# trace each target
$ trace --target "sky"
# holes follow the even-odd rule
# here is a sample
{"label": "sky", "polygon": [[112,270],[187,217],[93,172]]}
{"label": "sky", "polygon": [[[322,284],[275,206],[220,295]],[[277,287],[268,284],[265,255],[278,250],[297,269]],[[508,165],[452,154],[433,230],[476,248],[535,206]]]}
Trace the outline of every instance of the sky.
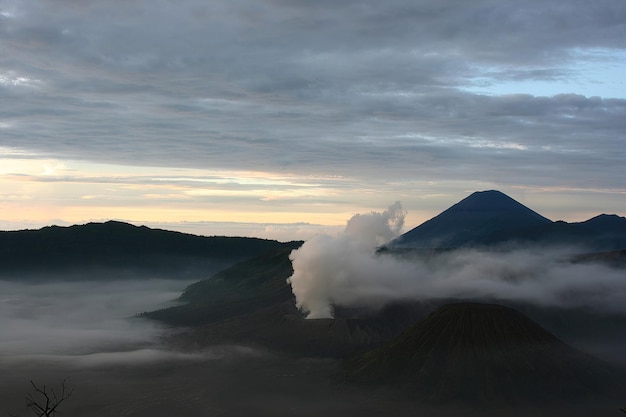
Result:
{"label": "sky", "polygon": [[353,214],[376,211],[399,201],[407,212],[405,229],[413,228],[477,190],[497,189],[553,220],[582,221],[601,213],[626,215],[626,4],[623,0],[428,1],[192,0],[0,0],[0,230],[10,230],[114,219],[199,234],[260,236],[288,240],[341,230]]}

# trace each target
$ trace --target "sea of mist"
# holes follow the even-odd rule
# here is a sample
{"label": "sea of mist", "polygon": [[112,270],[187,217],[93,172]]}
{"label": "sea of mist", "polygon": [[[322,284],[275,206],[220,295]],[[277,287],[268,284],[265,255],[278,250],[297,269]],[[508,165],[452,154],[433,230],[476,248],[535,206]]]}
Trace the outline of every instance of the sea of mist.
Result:
{"label": "sea of mist", "polygon": [[90,281],[23,283],[16,281],[0,281],[0,362],[38,361],[69,361],[83,366],[125,362],[134,363],[160,359],[164,356],[174,354],[160,351],[158,339],[164,329],[154,322],[136,317],[139,312],[172,305],[186,284],[173,280],[151,279],[134,279],[136,280]]}
{"label": "sea of mist", "polygon": [[289,280],[299,308],[306,313],[308,318],[325,318],[333,316],[333,306],[374,306],[397,300],[415,300],[441,298],[509,300],[547,306],[578,307],[626,315],[626,278],[623,270],[596,263],[575,263],[570,261],[572,256],[588,250],[580,246],[512,246],[484,249],[463,249],[445,252],[427,257],[394,256],[376,253],[379,246],[398,236],[403,220],[404,212],[398,202],[384,211],[357,215],[348,221],[345,230],[337,235],[318,235],[307,241],[290,255],[295,270]]}
{"label": "sea of mist", "polygon": [[[61,276],[56,282],[36,282],[0,281],[0,409],[0,415],[30,416],[25,401],[26,394],[34,393],[30,381],[58,391],[62,380],[67,379],[67,387],[74,387],[74,394],[61,407],[59,415],[89,417],[168,417],[174,415],[240,415],[240,408],[248,403],[253,404],[256,384],[270,386],[266,380],[285,373],[283,362],[262,351],[244,346],[214,346],[194,352],[180,352],[167,347],[162,340],[174,330],[136,316],[141,312],[174,305],[181,292],[189,283],[178,280],[146,279],[103,281],[63,281]],[[279,399],[264,402],[273,407],[278,406],[287,394],[271,390]],[[253,397],[242,403],[242,396]],[[304,366],[308,366],[295,361],[293,366]]]}
{"label": "sea of mist", "polygon": [[[503,415],[498,409],[489,414],[479,410],[422,407],[413,402],[335,382],[340,366],[336,361],[286,357],[241,346],[211,347],[199,352],[178,352],[165,348],[160,337],[171,331],[154,322],[136,317],[138,313],[172,305],[188,283],[177,280],[144,279],[104,281],[64,281],[61,276],[56,282],[23,283],[16,280],[0,282],[0,413],[28,416],[23,397],[31,388],[29,380],[55,387],[65,377],[76,391],[64,406],[62,415],[89,417],[168,417],[174,415],[211,415],[230,416],[253,415],[289,416],[346,415],[374,416],[385,415],[474,416]],[[290,280],[300,306],[314,317],[332,315],[332,305],[376,304],[398,299],[451,295],[498,295],[515,288],[514,299],[531,299],[538,303],[575,303],[624,312],[616,300],[623,299],[623,277],[609,268],[593,265],[575,265],[563,261],[569,253],[526,249],[508,252],[463,251],[444,255],[435,262],[376,256],[376,248],[396,236],[402,227],[403,211],[398,203],[386,211],[356,216],[349,222],[344,233],[335,236],[317,235],[292,254],[295,271]],[[572,407],[563,414],[561,409],[543,415],[613,415],[614,407],[606,414]],[[506,416],[537,415],[531,410],[507,410]],[[591,292],[589,273],[596,284]]]}

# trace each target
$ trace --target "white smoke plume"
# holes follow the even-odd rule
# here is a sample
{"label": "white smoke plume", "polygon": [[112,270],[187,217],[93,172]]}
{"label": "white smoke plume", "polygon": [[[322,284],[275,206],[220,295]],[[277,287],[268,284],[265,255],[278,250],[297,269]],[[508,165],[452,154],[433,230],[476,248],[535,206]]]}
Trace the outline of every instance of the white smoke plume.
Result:
{"label": "white smoke plume", "polygon": [[[402,228],[405,214],[400,203],[396,202],[383,212],[372,212],[368,214],[357,214],[348,221],[345,230],[339,236],[317,235],[307,241],[298,249],[293,251],[290,256],[295,271],[288,281],[297,300],[297,306],[308,314],[307,318],[321,318],[332,317],[332,304],[349,302],[352,286],[359,283],[359,277],[367,273],[372,274],[383,273],[382,266],[374,256],[376,248],[397,236]],[[367,291],[364,286],[360,289]]]}
{"label": "white smoke plume", "polygon": [[289,280],[299,308],[310,318],[328,318],[333,316],[333,306],[352,306],[379,305],[392,300],[437,298],[492,299],[523,301],[544,305],[581,306],[626,314],[626,278],[624,271],[599,264],[580,264],[569,262],[567,257],[581,249],[537,247],[503,251],[497,249],[492,251],[469,249],[435,255],[429,258],[414,258],[408,259],[376,254],[377,247],[393,238],[399,233],[404,217],[400,204],[396,203],[385,212],[357,215],[348,221],[345,231],[338,236],[318,235],[291,253],[294,272]]}

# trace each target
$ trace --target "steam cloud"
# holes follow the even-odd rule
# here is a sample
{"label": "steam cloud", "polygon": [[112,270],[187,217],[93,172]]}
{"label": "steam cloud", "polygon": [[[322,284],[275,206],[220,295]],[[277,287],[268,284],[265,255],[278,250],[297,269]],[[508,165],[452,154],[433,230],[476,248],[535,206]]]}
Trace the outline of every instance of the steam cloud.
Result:
{"label": "steam cloud", "polygon": [[512,250],[460,250],[437,255],[427,259],[414,258],[406,259],[376,253],[376,247],[397,236],[403,223],[404,215],[400,203],[396,203],[386,211],[355,216],[349,220],[344,232],[337,236],[319,235],[309,240],[291,254],[294,272],[289,280],[299,308],[310,318],[329,318],[333,316],[333,306],[353,306],[380,305],[393,300],[438,298],[489,299],[524,301],[542,305],[581,306],[626,314],[626,281],[623,271],[599,264],[578,264],[567,261],[568,256],[574,252],[573,248],[537,247]]}

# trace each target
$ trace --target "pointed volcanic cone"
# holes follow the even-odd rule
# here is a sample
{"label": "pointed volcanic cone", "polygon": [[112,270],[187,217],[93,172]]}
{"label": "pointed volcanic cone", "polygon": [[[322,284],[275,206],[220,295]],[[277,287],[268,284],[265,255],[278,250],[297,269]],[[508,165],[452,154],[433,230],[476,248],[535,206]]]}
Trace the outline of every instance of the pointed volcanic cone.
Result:
{"label": "pointed volcanic cone", "polygon": [[477,246],[496,243],[516,237],[520,233],[548,225],[553,222],[503,193],[495,190],[475,192],[428,221],[405,233],[386,245],[391,248],[419,248],[423,249],[444,248],[453,248],[465,246]]}
{"label": "pointed volcanic cone", "polygon": [[496,403],[539,402],[609,393],[617,380],[610,366],[568,346],[533,321],[513,309],[493,304],[457,303],[441,307],[383,347],[346,361],[348,380],[400,386],[428,402]]}

